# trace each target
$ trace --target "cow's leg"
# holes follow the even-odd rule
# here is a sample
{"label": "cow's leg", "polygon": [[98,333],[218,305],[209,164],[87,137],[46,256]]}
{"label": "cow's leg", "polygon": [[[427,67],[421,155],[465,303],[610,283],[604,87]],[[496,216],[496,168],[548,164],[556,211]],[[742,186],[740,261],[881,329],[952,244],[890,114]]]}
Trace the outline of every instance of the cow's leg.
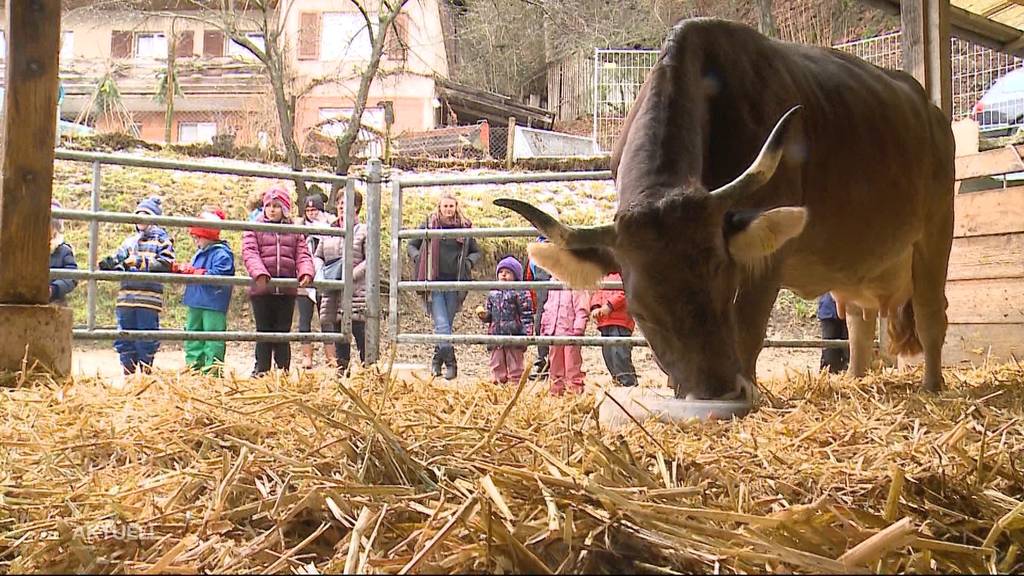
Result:
{"label": "cow's leg", "polygon": [[864,377],[870,368],[873,355],[873,346],[876,329],[877,311],[872,309],[865,310],[856,304],[848,303],[846,309],[846,320],[849,334],[850,352],[850,360],[847,374],[852,377]]}
{"label": "cow's leg", "polygon": [[925,364],[923,384],[926,390],[933,392],[941,390],[943,384],[941,355],[947,327],[945,288],[949,255],[952,241],[952,208],[948,214],[929,222],[930,226],[926,229],[925,236],[914,245],[912,271],[913,294],[912,299],[915,318],[915,327],[923,349]]}
{"label": "cow's leg", "polygon": [[737,295],[735,306],[737,329],[737,353],[744,376],[752,383],[756,383],[756,362],[763,345],[770,316],[780,288],[779,282],[773,277],[766,274],[762,279],[752,280],[744,280]]}

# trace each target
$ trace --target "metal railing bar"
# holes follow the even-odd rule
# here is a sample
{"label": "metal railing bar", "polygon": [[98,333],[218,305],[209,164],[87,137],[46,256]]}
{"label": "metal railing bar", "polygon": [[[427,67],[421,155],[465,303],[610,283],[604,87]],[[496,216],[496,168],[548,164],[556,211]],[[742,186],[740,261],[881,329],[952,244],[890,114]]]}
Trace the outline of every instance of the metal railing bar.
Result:
{"label": "metal railing bar", "polygon": [[[154,282],[162,284],[196,284],[242,286],[250,286],[253,282],[249,276],[192,275],[188,274],[144,272],[103,271],[91,272],[85,270],[63,269],[50,269],[50,277],[56,279],[120,281],[132,280],[146,282]],[[345,280],[318,280],[306,287],[321,288],[328,290],[344,290]],[[272,278],[269,282],[269,287],[283,287],[298,288],[298,279]]]}
{"label": "metal railing bar", "polygon": [[[510,282],[488,281],[402,281],[397,284],[399,290],[408,291],[481,291],[497,289],[558,289],[565,288],[564,283],[552,280],[545,281],[518,281]],[[622,282],[603,281],[597,286],[601,289],[622,289]]]}
{"label": "metal railing bar", "polygon": [[261,342],[348,342],[350,337],[347,328],[342,332],[335,333],[313,332],[305,333],[289,332],[285,333],[279,332],[228,331],[220,332],[192,332],[181,330],[157,330],[73,329],[72,338],[79,340],[149,340],[172,341],[238,341]]}
{"label": "metal railing bar", "polygon": [[57,149],[54,157],[59,160],[86,162],[99,162],[105,164],[145,168],[168,169],[173,170],[253,177],[285,179],[296,181],[319,182],[345,184],[347,177],[323,172],[299,172],[283,169],[258,168],[224,165],[214,165],[173,160],[165,160],[128,155],[79,151],[63,149]]}
{"label": "metal railing bar", "polygon": [[411,228],[399,230],[398,239],[422,239],[441,238],[464,237],[483,238],[506,237],[536,237],[541,234],[534,227],[517,227],[513,228],[458,228],[441,229]]}
{"label": "metal railing bar", "polygon": [[398,179],[403,188],[429,187],[462,185],[524,183],[539,182],[586,181],[605,180],[612,180],[611,171],[588,171],[586,172],[549,172],[506,174],[497,174],[470,176],[402,177]]}
{"label": "metal railing bar", "polygon": [[[438,335],[432,334],[406,334],[397,335],[395,342],[399,344],[433,344],[445,342],[456,344],[517,345],[532,345],[536,344],[597,346],[631,344],[635,346],[648,346],[647,341],[641,337],[536,336],[504,336],[473,334]],[[849,348],[849,340],[807,340],[785,339],[766,339],[763,347],[814,348]]]}
{"label": "metal railing bar", "polygon": [[278,233],[297,233],[307,235],[344,237],[344,230],[337,227],[317,227],[289,224],[276,224],[246,221],[224,220],[208,220],[200,218],[173,216],[156,216],[145,214],[130,214],[115,212],[93,212],[84,210],[56,209],[52,210],[52,217],[64,220],[95,221],[111,223],[154,224],[181,227],[197,226],[211,229],[262,231]]}

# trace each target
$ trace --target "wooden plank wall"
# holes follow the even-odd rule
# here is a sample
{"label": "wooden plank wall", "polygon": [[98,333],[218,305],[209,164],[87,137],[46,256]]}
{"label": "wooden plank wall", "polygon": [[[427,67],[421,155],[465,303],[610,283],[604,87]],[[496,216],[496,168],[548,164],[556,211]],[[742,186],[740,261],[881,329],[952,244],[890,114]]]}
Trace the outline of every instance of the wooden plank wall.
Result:
{"label": "wooden plank wall", "polygon": [[591,114],[593,105],[593,54],[579,53],[569,55],[558,61],[549,63],[547,76],[548,90],[548,109],[556,113],[556,121],[572,121]]}
{"label": "wooden plank wall", "polygon": [[[949,364],[969,361],[979,365],[989,358],[995,361],[1024,360],[1024,185],[1012,188],[957,194],[955,201],[955,225],[946,292],[949,307],[947,312],[950,323],[944,350],[944,361]],[[1000,149],[957,158],[958,179],[1021,170],[1019,157],[1008,149]]]}

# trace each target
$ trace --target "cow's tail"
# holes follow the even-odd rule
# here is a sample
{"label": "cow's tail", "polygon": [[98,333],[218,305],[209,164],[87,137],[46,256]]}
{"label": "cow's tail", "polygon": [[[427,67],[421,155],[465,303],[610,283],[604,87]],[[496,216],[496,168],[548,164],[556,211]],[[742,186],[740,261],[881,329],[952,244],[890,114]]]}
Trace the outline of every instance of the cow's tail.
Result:
{"label": "cow's tail", "polygon": [[898,307],[895,314],[890,316],[887,323],[887,332],[889,339],[888,349],[890,354],[896,356],[911,356],[921,353],[923,349],[916,330],[914,311],[912,301],[908,299],[906,303]]}

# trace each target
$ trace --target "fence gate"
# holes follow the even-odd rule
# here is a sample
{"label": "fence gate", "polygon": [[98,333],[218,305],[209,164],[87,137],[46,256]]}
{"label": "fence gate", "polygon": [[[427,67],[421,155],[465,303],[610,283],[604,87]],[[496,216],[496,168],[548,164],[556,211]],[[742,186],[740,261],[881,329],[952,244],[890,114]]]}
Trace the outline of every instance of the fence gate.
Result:
{"label": "fence gate", "polygon": [[[388,331],[393,345],[449,342],[453,344],[524,345],[542,344],[596,346],[611,344],[628,344],[648,346],[644,337],[536,336],[502,336],[482,334],[456,334],[446,335],[403,333],[400,329],[400,293],[404,291],[430,292],[441,291],[486,291],[494,289],[552,289],[564,287],[559,281],[402,281],[404,251],[401,242],[416,239],[428,240],[438,238],[464,237],[485,238],[537,237],[538,231],[532,227],[500,228],[441,229],[404,228],[403,207],[405,194],[419,192],[428,187],[458,187],[485,184],[495,185],[537,182],[606,181],[611,179],[610,171],[584,172],[515,174],[498,174],[478,176],[441,176],[405,177],[391,181],[391,227]],[[817,348],[848,347],[848,340],[781,340],[765,339],[764,347]],[[600,282],[601,288],[622,288],[622,282]]]}

